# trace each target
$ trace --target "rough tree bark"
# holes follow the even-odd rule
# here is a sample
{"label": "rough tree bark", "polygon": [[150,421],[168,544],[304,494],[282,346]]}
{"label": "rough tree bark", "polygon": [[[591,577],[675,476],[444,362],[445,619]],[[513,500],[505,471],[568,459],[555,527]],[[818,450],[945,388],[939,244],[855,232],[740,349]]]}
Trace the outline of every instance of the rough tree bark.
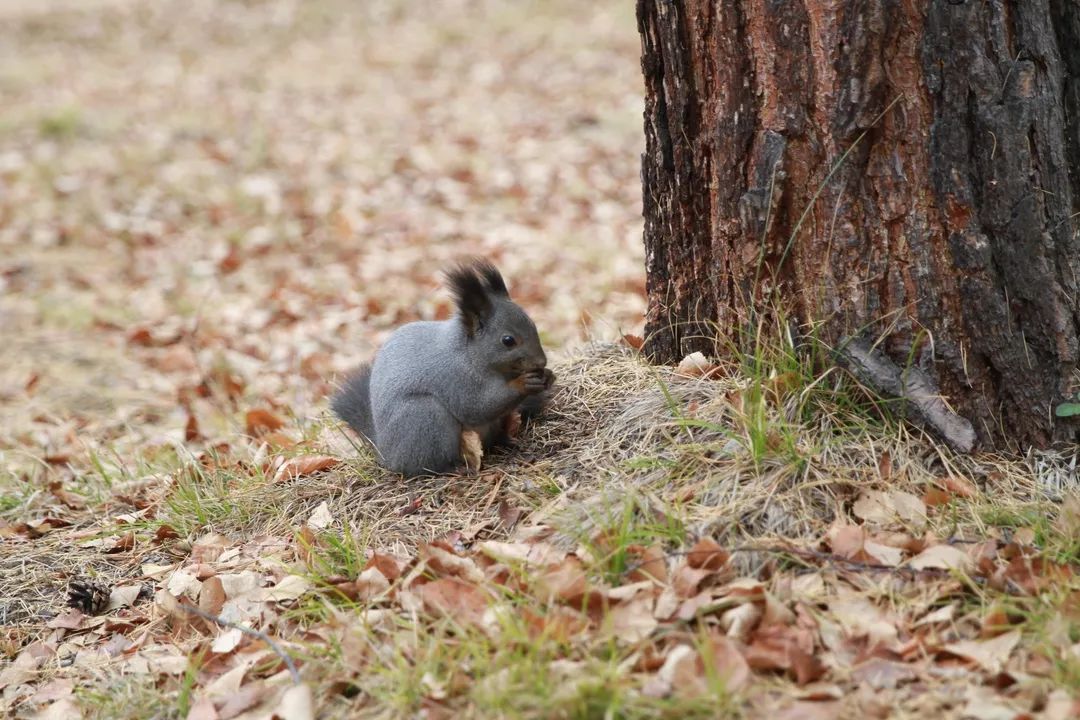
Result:
{"label": "rough tree bark", "polygon": [[779,297],[799,322],[818,322],[823,339],[834,346],[850,338],[881,342],[873,360],[901,372],[917,367],[926,386],[971,424],[980,441],[990,446],[1037,445],[1076,435],[1076,426],[1053,418],[1053,408],[1075,389],[1080,342],[1080,0],[637,0],[646,100],[643,176],[648,285],[647,352],[658,361],[673,361],[693,350],[713,350],[715,337],[751,320],[754,306]]}

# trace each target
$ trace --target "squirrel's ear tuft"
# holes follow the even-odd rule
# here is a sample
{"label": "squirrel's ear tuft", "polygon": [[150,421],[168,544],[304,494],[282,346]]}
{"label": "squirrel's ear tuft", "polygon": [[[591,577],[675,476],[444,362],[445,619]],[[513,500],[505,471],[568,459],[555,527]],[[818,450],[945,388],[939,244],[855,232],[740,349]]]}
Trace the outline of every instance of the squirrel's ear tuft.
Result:
{"label": "squirrel's ear tuft", "polygon": [[477,263],[459,265],[446,272],[446,280],[467,333],[471,337],[477,332],[483,322],[492,312],[492,304],[489,295],[489,282]]}
{"label": "squirrel's ear tuft", "polygon": [[477,260],[474,265],[491,293],[503,296],[508,298],[508,291],[504,280],[501,274],[491,262],[484,260]]}

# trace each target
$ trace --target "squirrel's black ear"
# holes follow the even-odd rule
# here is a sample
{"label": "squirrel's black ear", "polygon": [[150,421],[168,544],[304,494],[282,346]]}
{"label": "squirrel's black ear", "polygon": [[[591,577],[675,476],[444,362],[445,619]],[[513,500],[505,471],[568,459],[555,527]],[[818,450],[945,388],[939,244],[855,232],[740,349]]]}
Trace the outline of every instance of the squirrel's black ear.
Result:
{"label": "squirrel's black ear", "polygon": [[485,260],[479,260],[474,264],[477,270],[483,279],[488,289],[491,293],[503,296],[508,297],[508,291],[503,277],[493,264]]}
{"label": "squirrel's black ear", "polygon": [[476,264],[461,264],[446,272],[446,280],[467,333],[472,338],[493,310],[488,288],[488,282]]}

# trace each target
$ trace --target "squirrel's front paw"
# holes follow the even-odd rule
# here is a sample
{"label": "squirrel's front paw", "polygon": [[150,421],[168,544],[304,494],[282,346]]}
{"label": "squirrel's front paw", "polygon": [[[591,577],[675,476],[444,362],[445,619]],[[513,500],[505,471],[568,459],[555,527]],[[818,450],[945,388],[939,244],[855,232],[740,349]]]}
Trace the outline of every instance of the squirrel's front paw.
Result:
{"label": "squirrel's front paw", "polygon": [[537,370],[526,373],[521,377],[521,386],[525,393],[530,395],[534,394],[538,394],[549,388],[554,379],[554,374],[546,369]]}

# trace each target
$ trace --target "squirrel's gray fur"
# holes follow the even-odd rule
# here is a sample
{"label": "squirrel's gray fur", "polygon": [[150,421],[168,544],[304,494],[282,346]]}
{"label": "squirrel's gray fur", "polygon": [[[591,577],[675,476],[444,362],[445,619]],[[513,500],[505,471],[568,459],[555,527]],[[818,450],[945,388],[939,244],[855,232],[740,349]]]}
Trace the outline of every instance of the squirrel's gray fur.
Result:
{"label": "squirrel's gray fur", "polygon": [[383,465],[408,477],[447,471],[462,465],[461,436],[463,430],[478,431],[486,448],[507,439],[506,426],[511,413],[517,410],[527,419],[541,411],[555,376],[546,368],[546,358],[533,321],[509,296],[501,274],[489,262],[480,260],[455,267],[445,274],[458,311],[455,317],[445,321],[412,322],[394,330],[371,364],[365,364],[348,377],[332,401],[333,412],[373,444]]}

